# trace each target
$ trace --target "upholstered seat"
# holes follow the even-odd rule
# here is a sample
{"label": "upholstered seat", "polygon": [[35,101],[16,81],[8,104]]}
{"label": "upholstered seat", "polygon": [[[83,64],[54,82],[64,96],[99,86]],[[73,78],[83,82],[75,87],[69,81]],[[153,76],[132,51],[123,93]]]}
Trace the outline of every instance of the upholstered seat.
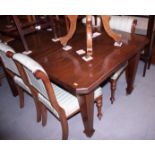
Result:
{"label": "upholstered seat", "polygon": [[118,71],[114,73],[111,77],[112,80],[117,80],[126,67],[127,67],[128,63],[126,63],[122,66],[124,67],[121,67]]}
{"label": "upholstered seat", "polygon": [[[27,80],[24,82],[29,83],[29,87],[31,90],[42,104],[41,109],[42,107],[42,117],[43,125],[45,125],[47,120],[47,114],[46,109],[47,109],[56,116],[61,123],[63,134],[62,138],[67,140],[68,136],[68,124],[67,119],[68,119],[75,114],[80,111],[80,107],[77,98],[65,90],[54,84],[50,82],[48,76],[46,72],[41,65],[31,58],[25,55],[21,54],[18,53],[13,56],[14,62],[15,60],[19,67],[19,71],[22,71],[24,68],[25,73],[23,79]],[[103,89],[99,88],[94,92],[95,99],[102,95],[102,90]]]}
{"label": "upholstered seat", "polygon": [[[67,117],[68,119],[74,112],[75,114],[75,112],[80,110],[80,108],[77,98],[63,89],[62,89],[56,85],[52,83],[52,86],[54,90],[56,98],[59,104],[64,110]],[[42,95],[40,94],[38,94],[39,100],[52,112],[58,117],[59,117],[56,111],[55,110],[51,105],[48,99]],[[102,90],[100,86],[94,93],[95,93],[94,96],[95,100],[98,97],[102,95]]]}

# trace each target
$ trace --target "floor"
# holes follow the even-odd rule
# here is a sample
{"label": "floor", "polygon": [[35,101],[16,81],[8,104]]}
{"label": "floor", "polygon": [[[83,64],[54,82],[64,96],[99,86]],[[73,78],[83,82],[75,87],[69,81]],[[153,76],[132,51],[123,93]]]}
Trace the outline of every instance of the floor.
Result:
{"label": "floor", "polygon": [[[124,74],[119,78],[116,96],[116,100],[112,106],[109,99],[110,95],[109,82],[103,88],[103,109],[104,115],[101,121],[96,117],[96,109],[95,107],[94,120],[94,125],[95,131],[94,135],[90,138],[86,137],[83,131],[83,126],[80,114],[69,120],[69,140],[118,140],[135,139],[142,140],[151,139],[155,139],[155,90],[155,84],[154,80],[155,76],[155,65],[151,65],[150,71],[148,69],[145,78],[142,77],[143,66],[144,64],[140,61],[138,68],[135,84],[135,89],[131,95],[126,96],[125,91],[125,76]],[[2,81],[2,85],[0,88],[0,139],[8,139],[6,140],[15,139],[29,140],[33,139],[38,140],[45,139],[52,140],[61,139],[61,127],[59,122],[48,112],[48,122],[46,127],[42,127],[41,123],[36,123],[36,117],[35,108],[33,100],[29,95],[25,94],[25,107],[21,109],[19,107],[19,102],[18,97],[13,97],[9,88],[7,80],[4,78]]]}

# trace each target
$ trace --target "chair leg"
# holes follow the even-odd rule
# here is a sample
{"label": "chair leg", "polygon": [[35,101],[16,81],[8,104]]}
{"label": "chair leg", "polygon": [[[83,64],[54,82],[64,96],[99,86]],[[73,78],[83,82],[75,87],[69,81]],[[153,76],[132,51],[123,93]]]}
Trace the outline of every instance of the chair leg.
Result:
{"label": "chair leg", "polygon": [[4,72],[3,74],[2,72],[0,75],[0,86],[2,86],[2,80],[5,76]]}
{"label": "chair leg", "polygon": [[63,112],[64,114],[58,115],[60,116],[60,120],[62,129],[62,140],[67,140],[68,138],[68,125],[67,118],[66,117],[64,111]]}
{"label": "chair leg", "polygon": [[95,98],[96,106],[98,111],[97,116],[100,121],[103,115],[102,112],[102,95],[100,96],[96,99]]}
{"label": "chair leg", "polygon": [[24,35],[24,31],[22,30],[20,22],[18,16],[14,15],[13,14],[13,19],[17,28],[17,29],[19,33],[20,38],[22,42],[25,49],[25,51],[29,51],[29,49]]}
{"label": "chair leg", "polygon": [[22,87],[21,89],[18,85],[17,88],[17,89],[19,96],[20,108],[23,108],[24,106],[24,93],[22,89]]}
{"label": "chair leg", "polygon": [[47,111],[46,107],[42,104],[41,106],[41,110],[42,120],[42,126],[46,126],[47,122]]}
{"label": "chair leg", "polygon": [[117,80],[110,79],[112,80],[110,80],[111,88],[111,94],[110,101],[111,99],[111,103],[112,105],[115,100],[115,96],[116,86]]}
{"label": "chair leg", "polygon": [[37,116],[37,122],[40,122],[41,120],[41,104],[39,100],[38,99],[37,94],[32,91],[31,90],[32,94],[35,104]]}

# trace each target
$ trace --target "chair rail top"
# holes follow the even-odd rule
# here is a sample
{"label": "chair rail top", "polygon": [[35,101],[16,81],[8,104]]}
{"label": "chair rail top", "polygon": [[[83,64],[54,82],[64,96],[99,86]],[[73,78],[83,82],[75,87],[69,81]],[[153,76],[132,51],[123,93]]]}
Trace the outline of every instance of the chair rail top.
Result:
{"label": "chair rail top", "polygon": [[23,65],[31,71],[33,72],[31,73],[34,73],[39,70],[46,74],[47,76],[47,73],[46,72],[40,64],[28,56],[20,53],[17,53],[13,55],[13,59],[17,61]]}
{"label": "chair rail top", "polygon": [[0,50],[6,53],[8,51],[13,52],[11,53],[15,53],[14,49],[12,48],[8,45],[4,43],[0,43]]}

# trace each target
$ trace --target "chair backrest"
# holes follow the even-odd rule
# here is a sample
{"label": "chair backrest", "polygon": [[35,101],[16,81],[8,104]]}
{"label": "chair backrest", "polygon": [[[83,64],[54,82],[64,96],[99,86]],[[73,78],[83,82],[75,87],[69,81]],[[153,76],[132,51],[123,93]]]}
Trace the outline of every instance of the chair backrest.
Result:
{"label": "chair backrest", "polygon": [[[111,28],[115,30],[118,30],[130,33],[134,33],[135,32],[135,28],[137,24],[137,20],[134,17],[132,18],[128,16],[111,16],[109,23]],[[100,27],[101,25],[101,19],[98,15],[96,18],[96,24],[95,22],[95,18],[96,17],[92,16],[92,26],[96,26]],[[82,23],[85,24],[86,24],[86,17],[82,19]]]}
{"label": "chair backrest", "polygon": [[125,16],[111,16],[109,23],[111,28],[115,30],[118,30],[130,33],[134,33],[135,31],[136,26],[137,22],[134,18],[130,18]]}
{"label": "chair backrest", "polygon": [[[18,53],[19,54],[15,54],[13,57],[14,60],[21,64],[24,69],[25,72],[28,80],[27,82],[35,88],[40,93],[45,97],[48,98],[48,95],[43,82],[41,79],[37,79],[35,75],[35,72],[40,71],[44,73],[44,75],[48,76],[47,75],[47,73],[46,72],[40,64],[35,61],[31,58],[25,55]],[[19,69],[20,71],[20,68]]]}
{"label": "chair backrest", "polygon": [[18,69],[17,68],[13,60],[6,55],[8,51],[14,54],[15,53],[14,49],[7,45],[3,43],[0,43],[0,56],[3,64],[5,68],[17,75],[19,75]]}
{"label": "chair backrest", "polygon": [[[92,16],[92,26],[95,27],[96,25],[96,27],[101,25],[101,21],[100,17],[96,16]],[[86,24],[86,17],[82,18],[82,23],[85,24]]]}
{"label": "chair backrest", "polygon": [[[43,96],[48,100],[50,101],[49,106],[57,110],[57,112],[60,112],[60,106],[59,106],[56,98],[55,95],[53,88],[46,72],[40,64],[28,56],[20,53],[17,53],[13,55],[13,59],[17,65],[20,73],[25,83],[29,83],[30,88],[33,93],[32,87],[33,89],[37,91],[36,92],[41,94]],[[25,74],[22,73],[24,70]],[[27,81],[24,80],[28,79],[27,80]],[[22,76],[27,76],[25,77]]]}

